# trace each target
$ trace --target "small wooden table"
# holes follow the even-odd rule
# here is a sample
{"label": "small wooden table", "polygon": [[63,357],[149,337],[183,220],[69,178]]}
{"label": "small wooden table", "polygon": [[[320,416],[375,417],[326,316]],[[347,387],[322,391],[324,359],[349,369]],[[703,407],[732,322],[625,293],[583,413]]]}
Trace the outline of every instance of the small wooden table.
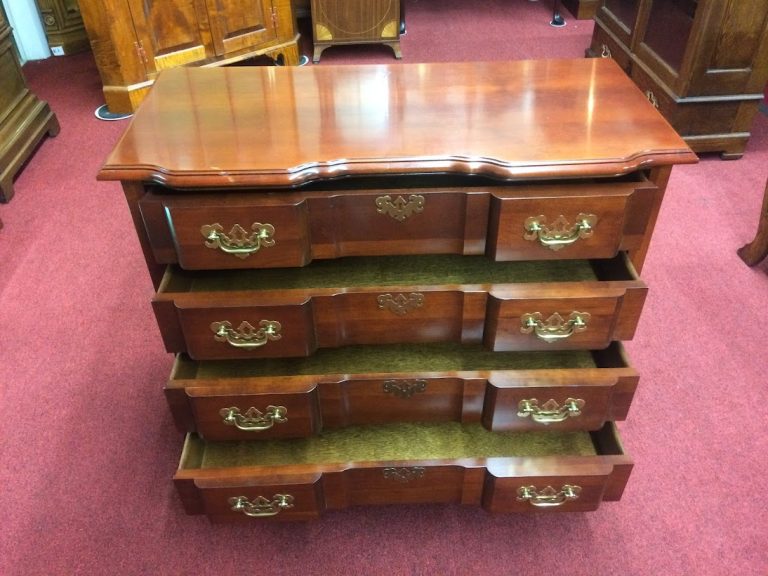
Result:
{"label": "small wooden table", "polygon": [[747,265],[752,266],[757,264],[768,256],[768,180],[767,182],[762,205],[760,218],[757,231],[754,239],[749,243],[745,245],[736,252]]}

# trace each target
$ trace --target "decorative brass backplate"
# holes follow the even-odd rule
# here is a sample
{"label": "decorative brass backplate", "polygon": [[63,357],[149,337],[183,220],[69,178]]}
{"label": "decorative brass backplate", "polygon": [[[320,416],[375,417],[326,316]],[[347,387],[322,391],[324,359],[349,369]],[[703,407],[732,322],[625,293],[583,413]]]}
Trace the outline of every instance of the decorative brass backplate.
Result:
{"label": "decorative brass backplate", "polygon": [[266,497],[260,496],[251,501],[245,496],[237,496],[229,498],[228,502],[232,511],[239,512],[251,517],[266,517],[275,516],[285,509],[292,508],[294,500],[293,496],[289,494],[275,494],[271,500],[267,499]]}
{"label": "decorative brass backplate", "polygon": [[383,475],[385,479],[392,480],[398,482],[404,483],[423,478],[425,474],[425,467],[389,467],[383,469]]}
{"label": "decorative brass backplate", "polygon": [[413,380],[387,380],[383,382],[383,391],[402,398],[411,398],[414,394],[424,392],[427,386],[427,381],[422,379],[417,379]]}
{"label": "decorative brass backplate", "polygon": [[241,348],[255,348],[263,346],[270,341],[278,340],[282,338],[281,331],[281,325],[278,321],[260,320],[258,329],[246,321],[241,322],[237,329],[233,329],[229,321],[214,322],[210,325],[210,329],[214,332],[216,341],[225,342],[234,347]]}
{"label": "decorative brass backplate", "polygon": [[243,415],[238,407],[222,408],[219,413],[223,418],[223,424],[234,426],[240,430],[251,432],[258,432],[272,428],[275,423],[281,424],[288,421],[287,414],[287,409],[283,406],[268,405],[264,413],[254,407],[250,407]]}
{"label": "decorative brass backplate", "polygon": [[425,298],[423,294],[419,293],[415,293],[405,294],[401,293],[393,295],[388,293],[377,296],[378,309],[385,309],[397,315],[405,315],[410,311],[420,307],[424,304]]}
{"label": "decorative brass backplate", "polygon": [[539,423],[546,424],[561,422],[570,417],[576,417],[581,415],[581,411],[585,404],[585,401],[581,399],[567,398],[561,407],[553,398],[549,400],[540,407],[536,398],[524,399],[519,402],[517,415],[524,418],[530,416],[532,420]]}
{"label": "decorative brass backplate", "polygon": [[407,201],[401,194],[394,200],[388,195],[375,198],[375,203],[377,207],[377,213],[386,214],[397,220],[402,222],[414,214],[424,211],[425,199],[423,195],[409,195]]}
{"label": "decorative brass backplate", "polygon": [[569,316],[567,322],[559,313],[555,313],[545,321],[542,320],[543,316],[540,312],[532,313],[526,313],[521,316],[521,332],[528,335],[533,331],[538,338],[548,343],[553,343],[560,340],[566,339],[576,333],[585,331],[587,328],[587,324],[591,317],[590,313],[573,311]]}
{"label": "decorative brass backplate", "polygon": [[556,251],[581,239],[591,237],[598,220],[596,216],[592,214],[578,213],[575,224],[570,224],[562,214],[550,224],[546,224],[547,220],[543,215],[527,218],[524,223],[524,231],[523,238],[532,241],[538,240],[541,245]]}
{"label": "decorative brass backplate", "polygon": [[206,239],[205,246],[212,249],[219,249],[226,253],[231,254],[239,258],[243,259],[265,247],[275,246],[274,234],[276,229],[271,225],[256,222],[251,225],[251,234],[238,224],[234,225],[228,234],[223,233],[223,227],[219,224],[203,225],[200,230],[202,236]]}
{"label": "decorative brass backplate", "polygon": [[534,486],[522,486],[517,491],[517,501],[528,501],[532,505],[538,507],[551,507],[560,506],[569,501],[575,500],[579,498],[581,491],[581,486],[566,484],[558,491],[549,485],[540,491]]}

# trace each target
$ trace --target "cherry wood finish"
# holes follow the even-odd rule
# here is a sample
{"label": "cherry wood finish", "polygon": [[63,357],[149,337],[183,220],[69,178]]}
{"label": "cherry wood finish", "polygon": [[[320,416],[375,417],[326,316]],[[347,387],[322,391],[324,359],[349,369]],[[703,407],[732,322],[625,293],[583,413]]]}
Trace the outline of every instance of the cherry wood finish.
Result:
{"label": "cherry wood finish", "polygon": [[[349,462],[321,465],[246,466],[235,468],[200,468],[207,447],[205,443],[193,435],[187,437],[181,461],[174,480],[188,514],[205,514],[215,522],[305,520],[316,519],[326,512],[359,505],[444,503],[479,506],[491,513],[570,512],[596,510],[601,502],[620,499],[633,465],[631,458],[626,455],[614,426],[609,424],[590,435],[596,454],[591,456],[546,456],[470,458],[443,460]],[[268,499],[279,493],[293,495],[293,506],[276,514],[255,519],[231,509],[230,498],[244,496],[254,500],[260,495]],[[538,508],[519,498],[519,489],[525,486],[537,486],[539,490],[547,486],[561,487],[569,484],[582,488],[579,498],[559,506]],[[386,469],[406,470],[402,476],[386,475]],[[409,476],[407,470],[418,471]]]}
{"label": "cherry wood finish", "polygon": [[48,43],[55,55],[66,55],[71,54],[89,49],[89,42],[80,11],[78,0],[35,0],[41,15]]}
{"label": "cherry wood finish", "polygon": [[[519,62],[338,66],[253,69],[226,68],[220,69],[179,68],[167,71],[157,79],[162,88],[153,92],[99,173],[101,180],[153,182],[172,187],[295,187],[308,182],[353,176],[423,174],[481,175],[515,181],[558,178],[613,177],[655,167],[696,162],[696,157],[611,60],[544,60]],[[614,111],[621,105],[621,119]]]}
{"label": "cherry wood finish", "polygon": [[738,254],[745,263],[750,266],[756,265],[768,256],[768,182],[767,182],[756,233],[753,240],[739,249]]}
{"label": "cherry wood finish", "polygon": [[60,130],[57,118],[46,102],[41,100],[27,88],[13,41],[12,31],[0,6],[0,202],[9,202],[14,195],[13,180],[17,173],[34,152],[37,146],[46,135],[54,137]]}
{"label": "cherry wood finish", "polygon": [[[632,338],[647,290],[639,276],[673,164],[696,162],[697,158],[613,60],[589,60],[287,68],[174,68],[163,72],[99,174],[100,179],[121,181],[147,265],[157,289],[153,305],[168,351],[183,352],[166,387],[166,397],[179,427],[208,437],[189,436],[175,481],[187,511],[223,521],[249,520],[228,499],[290,494],[295,502],[273,519],[306,519],[350,505],[437,502],[474,504],[493,512],[527,511],[533,506],[517,497],[526,485],[548,493],[570,483],[582,487],[580,498],[554,496],[563,503],[549,510],[593,510],[602,500],[619,500],[632,467],[610,423],[625,418],[638,380],[616,341]],[[455,426],[483,431],[495,439],[506,430],[523,430],[522,435],[588,434],[593,451],[587,455],[479,457],[407,459],[400,457],[248,466],[208,456],[247,432],[221,429],[222,408],[268,410],[271,405],[288,409],[288,423],[275,423],[261,439],[242,443],[245,452],[261,445],[279,455],[287,442],[311,441],[375,426]],[[387,346],[403,346],[432,358],[435,345],[461,348],[434,367],[406,368],[402,357],[383,368],[332,367],[321,363],[333,352],[359,360],[361,342],[381,353]],[[567,316],[576,311],[590,313],[587,329],[546,344],[522,323],[524,313]],[[585,401],[583,416],[544,426],[519,416],[520,402],[533,391],[537,402],[565,403],[572,393]],[[588,211],[598,219],[555,251],[525,230],[527,218],[572,222]],[[280,336],[245,351],[222,340],[221,322],[236,328],[243,320],[280,322]],[[522,355],[585,354],[594,361],[587,366],[569,366],[563,357],[552,366],[515,368],[506,351],[533,350]],[[215,225],[224,232],[257,224],[266,243],[244,255],[207,229]],[[456,369],[447,363],[474,347],[501,364]],[[393,219],[377,201],[385,195],[401,208],[415,195],[422,199]],[[283,363],[283,373],[252,374],[273,362]],[[415,385],[410,399],[389,397],[390,391]],[[409,303],[401,311],[392,301]]]}
{"label": "cherry wood finish", "polygon": [[319,62],[322,52],[329,47],[336,45],[363,44],[377,43],[389,46],[398,60],[402,57],[400,48],[401,0],[311,0],[311,12],[314,49],[313,62]]}
{"label": "cherry wood finish", "polygon": [[110,111],[117,113],[132,113],[148,92],[160,71],[181,66],[220,66],[263,55],[287,65],[297,65],[299,60],[298,46],[290,0],[218,0],[212,3],[201,0],[79,0],[83,19],[102,80],[105,100]]}
{"label": "cherry wood finish", "polygon": [[763,90],[768,78],[768,5],[762,0],[727,1],[715,0],[603,0],[596,14],[594,34],[588,55],[614,58],[696,152],[720,152],[723,159],[741,158],[749,136],[751,123],[763,97]]}
{"label": "cherry wood finish", "polygon": [[[401,422],[445,422],[482,423],[488,430],[597,430],[606,422],[626,419],[639,377],[618,343],[603,351],[596,351],[587,356],[594,366],[589,368],[564,367],[581,364],[585,354],[550,353],[519,355],[508,360],[510,367],[516,362],[538,363],[537,367],[519,368],[430,371],[405,371],[394,363],[386,372],[322,369],[310,374],[301,366],[300,375],[264,375],[264,368],[256,363],[225,365],[213,362],[196,362],[183,355],[177,357],[171,376],[165,387],[165,395],[178,428],[212,441],[303,437],[342,427]],[[285,420],[267,429],[239,429],[225,421],[220,411],[235,407],[244,415],[251,407],[264,413],[269,405],[285,407]],[[584,401],[579,414],[554,422],[542,422],[520,412],[521,401],[535,399],[540,406],[552,400],[562,407],[570,397]],[[436,357],[447,353],[463,359],[462,351],[453,346],[433,346],[421,350],[426,356],[433,350]],[[395,345],[394,353],[415,353]],[[334,354],[319,354],[320,366],[327,356],[334,360]],[[511,355],[494,354],[501,362]],[[559,362],[562,367],[552,368],[543,367]],[[359,347],[359,353],[373,353]]]}

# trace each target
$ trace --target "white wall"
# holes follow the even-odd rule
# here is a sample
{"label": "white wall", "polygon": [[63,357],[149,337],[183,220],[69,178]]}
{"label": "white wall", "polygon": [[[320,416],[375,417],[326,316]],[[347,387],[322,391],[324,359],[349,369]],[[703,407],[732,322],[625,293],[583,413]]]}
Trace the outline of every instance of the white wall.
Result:
{"label": "white wall", "polygon": [[13,31],[22,61],[43,59],[51,56],[51,54],[37,8],[34,0],[1,0]]}

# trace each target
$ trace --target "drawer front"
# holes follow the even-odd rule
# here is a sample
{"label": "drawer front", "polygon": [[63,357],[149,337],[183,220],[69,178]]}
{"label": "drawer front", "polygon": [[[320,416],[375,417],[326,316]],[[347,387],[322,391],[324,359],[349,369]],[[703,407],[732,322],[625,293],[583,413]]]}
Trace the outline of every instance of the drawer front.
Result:
{"label": "drawer front", "polygon": [[[212,441],[304,437],[330,430],[359,425],[374,425],[407,422],[444,422],[481,423],[487,430],[502,431],[598,430],[607,422],[626,418],[639,379],[620,345],[613,344],[608,350],[597,352],[567,352],[554,354],[486,353],[502,357],[499,363],[509,365],[508,369],[442,370],[430,367],[407,373],[355,373],[355,365],[344,370],[344,350],[320,351],[313,359],[289,361],[296,371],[306,375],[309,365],[318,361],[333,364],[338,373],[297,376],[249,375],[264,369],[262,360],[217,372],[216,363],[196,362],[182,356],[177,357],[173,373],[165,388],[165,394],[178,428]],[[430,345],[412,351],[411,356],[422,354],[434,357],[436,366],[450,356],[452,365],[471,366],[475,361],[462,345]],[[385,347],[353,347],[351,353],[372,355],[377,365],[388,364]],[[412,358],[403,354],[401,363],[408,364]],[[531,364],[554,367],[531,368]],[[393,368],[401,367],[392,361]]]}
{"label": "drawer front", "polygon": [[[206,514],[214,521],[244,521],[300,520],[316,518],[325,511],[360,505],[421,504],[461,504],[479,506],[491,513],[581,511],[596,510],[602,501],[620,499],[631,471],[632,461],[623,451],[612,424],[593,434],[596,452],[591,455],[580,455],[472,458],[433,460],[348,461],[322,464],[305,463],[282,466],[227,465],[227,460],[217,460],[215,466],[199,467],[189,456],[189,438],[174,480],[188,514]],[[205,450],[215,448],[215,444],[207,443]]]}
{"label": "drawer front", "polygon": [[630,181],[624,180],[607,183],[414,189],[370,190],[320,193],[230,193],[177,196],[147,193],[139,203],[153,258],[160,264],[178,263],[182,269],[199,270],[299,267],[312,261],[349,256],[439,254],[488,255],[497,260],[527,260],[613,257],[618,251],[634,249],[645,232],[654,197],[643,190],[656,188],[646,180]]}
{"label": "drawer front", "polygon": [[178,262],[181,267],[189,270],[288,267],[305,265],[311,258],[309,212],[306,201],[290,196],[279,202],[273,199],[260,201],[246,195],[223,194],[219,196],[204,196],[200,198],[155,196],[149,193],[139,203],[155,259],[162,264]]}
{"label": "drawer front", "polygon": [[611,258],[623,249],[630,249],[632,241],[626,238],[630,229],[645,229],[648,211],[647,206],[653,197],[647,191],[655,188],[646,181],[604,184],[522,187],[506,194],[496,193],[492,199],[490,209],[488,254],[495,260],[527,260]]}
{"label": "drawer front", "polygon": [[[155,301],[155,307],[168,350],[172,352],[185,352],[196,360],[269,358],[307,356],[322,348],[366,344],[449,342],[461,342],[464,324],[474,328],[476,342],[479,338],[478,326],[484,318],[466,318],[463,309],[465,295],[458,291],[425,290],[416,292],[377,291],[310,296],[299,302],[278,306],[231,306],[226,294],[219,294],[190,303]],[[259,301],[255,295],[245,300]]]}
{"label": "drawer front", "polygon": [[391,254],[482,254],[485,246],[488,194],[470,190],[410,190],[394,189],[328,193],[321,195],[310,193],[229,193],[174,196],[151,192],[145,195],[139,203],[154,258],[160,264],[176,263],[187,270],[264,268],[302,266],[314,259]]}
{"label": "drawer front", "polygon": [[591,57],[613,58],[628,75],[631,70],[631,59],[629,53],[624,46],[599,24],[596,22],[590,47],[588,52]]}
{"label": "drawer front", "polygon": [[184,351],[196,359],[222,359],[287,357],[306,356],[317,350],[317,344],[311,303],[307,302],[281,306],[228,307],[223,297],[218,303],[206,307],[177,308],[178,325],[183,338],[183,349],[172,350],[178,352]]}
{"label": "drawer front", "polygon": [[596,466],[590,475],[582,474],[577,470],[548,475],[540,468],[529,476],[514,469],[501,469],[489,470],[485,477],[482,506],[488,511],[494,513],[531,512],[539,511],[556,512],[583,512],[596,510],[602,501],[610,473],[610,467]]}
{"label": "drawer front", "polygon": [[647,292],[645,285],[638,281],[609,283],[590,290],[582,290],[575,287],[566,296],[557,288],[545,287],[536,295],[525,290],[493,293],[489,296],[484,342],[487,349],[496,351],[533,350],[601,349],[606,347],[614,340],[628,340],[633,337]]}
{"label": "drawer front", "polygon": [[[325,508],[322,478],[318,475],[296,475],[271,483],[260,483],[237,477],[228,479],[224,482],[209,482],[201,481],[194,489],[199,497],[197,510],[191,510],[187,505],[187,511],[191,513],[204,513],[214,522],[274,521],[309,520],[319,518]],[[191,488],[176,480],[177,488],[183,494],[183,490]]]}

